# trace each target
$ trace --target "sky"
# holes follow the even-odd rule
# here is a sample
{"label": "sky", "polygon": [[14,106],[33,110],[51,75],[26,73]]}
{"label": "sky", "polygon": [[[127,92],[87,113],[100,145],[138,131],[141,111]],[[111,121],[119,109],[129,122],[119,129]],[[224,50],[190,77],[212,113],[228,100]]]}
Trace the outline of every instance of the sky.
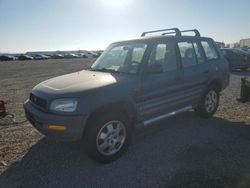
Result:
{"label": "sky", "polygon": [[112,42],[140,36],[143,31],[168,28],[177,27],[181,29],[190,29],[195,28],[199,30],[202,36],[212,37],[215,41],[222,41],[226,43],[238,42],[241,38],[250,38],[250,16],[249,14],[250,0],[148,0],[0,0],[0,52],[7,53],[20,53],[29,51],[58,50],[91,50],[104,49]]}

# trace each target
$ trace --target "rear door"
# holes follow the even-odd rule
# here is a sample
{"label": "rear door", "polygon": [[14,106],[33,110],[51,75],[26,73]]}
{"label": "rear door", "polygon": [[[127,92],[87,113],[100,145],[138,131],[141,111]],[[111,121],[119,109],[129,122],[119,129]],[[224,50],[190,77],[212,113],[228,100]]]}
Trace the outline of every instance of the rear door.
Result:
{"label": "rear door", "polygon": [[151,53],[145,68],[144,69],[148,69],[151,65],[156,64],[160,64],[163,68],[163,72],[155,74],[144,72],[142,76],[141,85],[142,90],[140,99],[139,104],[141,111],[142,119],[145,120],[164,114],[178,108],[179,102],[176,90],[177,91],[179,84],[178,78],[180,73],[179,66],[177,62],[176,55],[176,48],[175,44],[171,41],[159,41],[153,43]]}
{"label": "rear door", "polygon": [[228,65],[227,61],[224,61],[221,55],[217,46],[213,40],[211,39],[201,39],[201,44],[204,51],[205,57],[206,57],[206,61],[210,67],[210,71],[209,76],[210,74],[209,82],[216,80],[220,82],[220,84],[224,85],[229,82],[228,81],[229,76]]}
{"label": "rear door", "polygon": [[183,101],[183,105],[186,106],[192,105],[196,104],[199,100],[203,91],[205,88],[209,79],[210,70],[211,68],[209,64],[206,61],[199,41],[194,39],[184,39],[179,41],[178,41],[177,45],[179,50],[179,56],[181,63],[181,83],[180,83],[182,90],[182,92],[184,92],[186,97]]}

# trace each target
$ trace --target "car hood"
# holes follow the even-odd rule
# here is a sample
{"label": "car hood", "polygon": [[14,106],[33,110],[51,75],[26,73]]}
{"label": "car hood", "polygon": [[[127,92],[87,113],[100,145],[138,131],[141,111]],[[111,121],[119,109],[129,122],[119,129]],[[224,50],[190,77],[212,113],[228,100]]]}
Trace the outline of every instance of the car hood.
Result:
{"label": "car hood", "polygon": [[118,85],[124,85],[124,83],[127,83],[132,81],[135,76],[133,75],[127,75],[116,73],[99,72],[93,71],[87,71],[86,70],[78,72],[64,75],[47,80],[41,83],[34,87],[32,92],[37,94],[41,96],[41,95],[45,94],[46,95],[50,94],[56,96],[61,95],[66,97],[71,96],[76,96],[78,92],[79,93],[96,90],[97,89],[111,87],[115,87]]}

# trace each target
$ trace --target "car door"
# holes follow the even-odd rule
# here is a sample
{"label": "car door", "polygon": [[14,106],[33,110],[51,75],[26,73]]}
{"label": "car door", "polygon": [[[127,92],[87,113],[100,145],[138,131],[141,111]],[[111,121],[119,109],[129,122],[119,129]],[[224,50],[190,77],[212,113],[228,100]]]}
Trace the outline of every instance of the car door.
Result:
{"label": "car door", "polygon": [[[228,62],[223,60],[220,53],[219,54],[219,50],[215,42],[211,39],[201,39],[201,41],[202,49],[203,49],[207,64],[209,65],[209,83],[210,83],[215,80],[218,80],[223,83],[223,82],[227,83],[228,81],[229,74],[228,69]],[[226,77],[226,81],[225,79]]]}
{"label": "car door", "polygon": [[[140,111],[143,121],[171,111],[178,108],[178,96],[176,96],[176,91],[178,88],[179,66],[177,62],[176,55],[175,50],[176,52],[176,47],[174,43],[170,41],[158,41],[153,44],[152,48],[151,53],[144,69],[143,74],[141,80],[141,90],[142,88],[139,104],[141,110]],[[156,65],[162,65],[162,72],[154,73],[150,73],[150,69]]]}
{"label": "car door", "polygon": [[198,40],[192,39],[184,39],[179,41],[178,40],[177,44],[179,51],[179,56],[181,64],[181,74],[180,83],[182,90],[185,94],[185,97],[182,104],[183,106],[187,106],[196,104],[199,100],[203,91],[205,88],[209,79],[210,70],[210,66],[205,60],[201,45]]}

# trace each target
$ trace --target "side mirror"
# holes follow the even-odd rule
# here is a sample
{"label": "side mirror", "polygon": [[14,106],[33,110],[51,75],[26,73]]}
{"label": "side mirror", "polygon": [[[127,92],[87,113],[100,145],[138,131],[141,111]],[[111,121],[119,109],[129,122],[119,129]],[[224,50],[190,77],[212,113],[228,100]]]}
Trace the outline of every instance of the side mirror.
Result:
{"label": "side mirror", "polygon": [[160,64],[151,64],[153,65],[149,65],[146,69],[146,73],[151,74],[156,74],[163,73],[163,66]]}

